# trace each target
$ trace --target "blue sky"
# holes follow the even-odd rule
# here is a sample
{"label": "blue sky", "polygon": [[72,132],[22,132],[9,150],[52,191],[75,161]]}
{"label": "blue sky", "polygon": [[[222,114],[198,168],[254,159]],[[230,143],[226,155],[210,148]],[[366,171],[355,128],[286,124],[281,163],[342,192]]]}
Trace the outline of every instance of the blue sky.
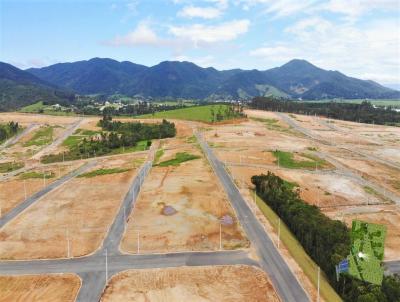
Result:
{"label": "blue sky", "polygon": [[184,0],[76,1],[0,0],[0,60],[24,68],[45,66],[59,62],[67,62],[89,59],[93,57],[109,57],[120,61],[125,60],[150,66],[165,60],[191,61],[203,67],[213,66],[219,69],[241,68],[246,69],[266,69],[281,65],[294,58],[305,59],[322,68],[336,70],[355,77],[375,80],[385,85],[400,86],[400,0],[394,0],[238,0],[216,0],[194,1]]}

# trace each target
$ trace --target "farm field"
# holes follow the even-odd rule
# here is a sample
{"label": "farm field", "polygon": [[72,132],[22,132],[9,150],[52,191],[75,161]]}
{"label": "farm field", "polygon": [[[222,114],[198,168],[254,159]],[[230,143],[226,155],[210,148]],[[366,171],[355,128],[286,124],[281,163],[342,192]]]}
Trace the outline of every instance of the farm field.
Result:
{"label": "farm field", "polygon": [[16,301],[49,302],[71,302],[75,301],[77,295],[81,284],[81,282],[78,276],[70,274],[61,274],[55,275],[35,275],[13,276],[0,276],[0,293],[1,291],[0,302]]}
{"label": "farm field", "polygon": [[[224,193],[210,167],[195,143],[188,143],[188,137],[164,140],[162,147],[164,151],[158,162],[152,169],[145,182],[134,209],[130,217],[126,232],[121,244],[121,251],[129,253],[141,253],[189,251],[199,251],[218,250],[220,246],[220,222],[221,220],[221,248],[226,249],[244,248],[248,246],[248,242]],[[178,154],[192,155],[196,157],[186,161],[176,160]]]}
{"label": "farm field", "polygon": [[237,265],[239,266],[224,266],[188,267],[161,269],[143,270],[132,270],[124,272],[114,276],[109,283],[101,300],[102,302],[125,301],[138,301],[157,302],[166,301],[173,302],[184,301],[203,302],[210,301],[231,302],[248,301],[271,302],[280,301],[266,274],[262,271],[254,267]]}
{"label": "farm field", "polygon": [[25,191],[27,197],[31,196],[62,176],[78,168],[83,163],[79,162],[63,164],[56,165],[39,166],[29,169],[14,176],[4,181],[0,181],[0,199],[1,213],[0,217],[5,214],[25,199]]}
{"label": "farm field", "polygon": [[[75,178],[49,193],[3,227],[0,231],[0,259],[40,259],[68,257],[68,249],[70,252],[69,256],[82,256],[92,253],[98,248],[122,201],[136,173],[137,169],[144,160],[144,155],[131,155],[125,156],[99,159],[97,164],[92,169],[92,174]],[[123,169],[118,173],[104,173],[104,169],[114,169],[116,168]]]}

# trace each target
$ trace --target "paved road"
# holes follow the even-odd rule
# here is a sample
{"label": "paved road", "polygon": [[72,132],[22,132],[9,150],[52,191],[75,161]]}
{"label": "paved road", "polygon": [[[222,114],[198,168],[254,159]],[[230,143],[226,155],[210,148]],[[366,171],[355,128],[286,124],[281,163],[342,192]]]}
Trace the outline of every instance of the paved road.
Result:
{"label": "paved road", "polygon": [[46,194],[51,191],[60,186],[71,179],[82,173],[91,167],[95,165],[95,161],[92,161],[82,166],[78,169],[73,171],[50,184],[40,191],[29,197],[25,200],[19,204],[10,211],[0,218],[0,228],[2,227],[14,218],[28,207],[37,201]]}
{"label": "paved road", "polygon": [[388,261],[384,262],[385,270],[390,273],[395,274],[399,274],[400,276],[400,260],[395,260],[397,261]]}
{"label": "paved road", "polygon": [[49,145],[45,147],[33,156],[32,155],[32,159],[38,160],[44,155],[49,153],[59,146],[60,145],[61,145],[64,140],[71,135],[77,130],[84,119],[80,117],[80,119],[68,126],[68,128],[63,132],[61,136],[60,136]]}
{"label": "paved road", "polygon": [[20,140],[18,139],[20,139],[29,133],[33,130],[39,125],[35,123],[32,123],[22,131],[22,132],[11,138],[5,142],[0,146],[0,150],[1,150],[8,147],[9,146],[14,144]]}
{"label": "paved road", "polygon": [[217,159],[208,145],[199,133],[195,133],[202,148],[214,170],[221,182],[236,212],[237,216],[249,239],[254,246],[260,259],[260,267],[267,272],[273,283],[279,295],[283,301],[294,301],[301,302],[310,300],[306,293],[282,257],[272,241],[245,201],[226,171],[222,163]]}

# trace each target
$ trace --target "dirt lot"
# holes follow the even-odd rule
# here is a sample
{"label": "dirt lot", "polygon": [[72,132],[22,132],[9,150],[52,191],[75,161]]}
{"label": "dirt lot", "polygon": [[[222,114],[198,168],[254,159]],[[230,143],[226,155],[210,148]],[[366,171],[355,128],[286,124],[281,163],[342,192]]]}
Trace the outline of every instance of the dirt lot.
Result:
{"label": "dirt lot", "polygon": [[[5,181],[0,182],[0,199],[1,213],[0,217],[5,214],[25,199],[25,188],[26,190],[26,196],[28,197],[43,189],[47,185],[53,182],[62,176],[78,168],[83,163],[77,162],[71,162],[67,164],[53,165],[46,165],[30,169]],[[35,172],[43,174],[43,172],[47,175],[53,175],[53,177],[44,179],[42,178],[30,178],[22,179],[26,173],[35,173]]]}
{"label": "dirt lot", "polygon": [[137,253],[138,237],[139,233],[140,252],[164,252],[194,250],[214,250],[219,249],[220,240],[220,219],[225,218],[228,222],[221,225],[222,248],[227,249],[246,247],[248,243],[239,225],[233,210],[208,163],[198,148],[193,144],[188,143],[183,139],[168,139],[164,143],[165,152],[160,161],[168,160],[175,157],[176,152],[185,152],[202,157],[182,163],[177,166],[159,167],[153,167],[145,182],[133,212],[130,217],[126,233],[121,244],[121,248],[124,252]]}
{"label": "dirt lot", "polygon": [[195,302],[217,301],[222,302],[262,301],[269,302],[280,301],[270,281],[264,272],[256,268],[248,266],[217,266],[209,267],[188,267],[161,269],[143,270],[132,270],[121,273],[112,278],[101,300],[105,302],[119,301],[168,302],[188,301]]}
{"label": "dirt lot", "polygon": [[36,275],[14,276],[0,276],[0,302],[11,302],[9,301],[18,302],[26,301],[33,302],[57,302],[55,301],[64,302],[75,301],[79,289],[81,285],[81,282],[78,276],[70,274],[63,274],[61,275]]}
{"label": "dirt lot", "polygon": [[67,257],[68,241],[70,245],[70,256],[80,256],[90,254],[98,248],[108,228],[112,222],[121,203],[129,187],[139,165],[138,159],[143,160],[143,156],[131,155],[101,159],[93,170],[103,168],[130,168],[128,172],[90,177],[75,178],[46,195],[40,200],[23,212],[0,230],[0,258],[5,259],[58,258]]}

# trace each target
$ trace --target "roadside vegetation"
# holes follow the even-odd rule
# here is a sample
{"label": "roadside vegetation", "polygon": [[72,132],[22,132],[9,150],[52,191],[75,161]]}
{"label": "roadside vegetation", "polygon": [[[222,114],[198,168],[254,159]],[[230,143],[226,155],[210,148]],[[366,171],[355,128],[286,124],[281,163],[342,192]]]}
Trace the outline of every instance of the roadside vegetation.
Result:
{"label": "roadside vegetation", "polygon": [[295,160],[293,152],[288,152],[277,150],[272,152],[276,159],[275,163],[282,167],[286,168],[295,169],[308,169],[325,168],[330,166],[330,164],[324,160],[310,154],[305,154],[303,153],[299,155],[310,160]]}
{"label": "roadside vegetation", "polygon": [[364,101],[360,104],[352,103],[324,102],[297,102],[290,100],[284,100],[271,97],[255,97],[250,104],[250,107],[256,109],[300,114],[324,116],[328,118],[344,120],[364,123],[400,126],[400,112],[393,111],[391,106],[385,107],[380,107],[372,105],[369,101]]}
{"label": "roadside vegetation", "polygon": [[164,149],[158,149],[156,152],[155,157],[153,163],[153,165],[157,164],[160,159],[163,155],[164,153]]}
{"label": "roadside vegetation", "polygon": [[[310,257],[321,269],[325,274],[331,285],[341,297],[346,302],[354,301],[359,302],[379,302],[400,301],[400,276],[385,276],[381,286],[370,284],[359,280],[345,274],[340,275],[339,281],[336,280],[336,275],[335,266],[349,255],[351,246],[350,231],[343,222],[331,219],[322,213],[318,207],[308,204],[300,198],[298,191],[288,188],[282,179],[270,172],[266,175],[262,174],[257,176],[253,176],[251,179],[256,188],[257,193],[263,201],[266,204],[278,215],[297,239]],[[328,297],[324,297],[329,301]]]}
{"label": "roadside vegetation", "polygon": [[43,127],[42,127],[36,131],[31,139],[25,143],[24,144],[25,147],[34,146],[42,146],[47,145],[51,143],[53,139],[53,133],[54,127],[52,126],[45,126]]}
{"label": "roadside vegetation", "polygon": [[34,171],[30,171],[28,172],[22,173],[19,178],[24,180],[25,179],[41,179],[45,178],[47,179],[56,177],[54,172],[46,172],[46,171],[42,173],[40,172]]}
{"label": "roadside vegetation", "polygon": [[160,112],[156,112],[152,114],[147,114],[138,117],[140,118],[160,118],[177,119],[197,121],[205,122],[210,123],[216,122],[243,117],[243,108],[238,106],[222,104],[223,105],[214,105],[194,106],[173,110]]}
{"label": "roadside vegetation", "polygon": [[[98,122],[103,131],[94,135],[86,135],[83,139],[73,138],[64,143],[70,150],[57,154],[53,154],[42,157],[41,162],[46,163],[57,162],[65,160],[73,160],[98,156],[109,155],[146,150],[151,146],[151,140],[176,136],[176,129],[174,124],[164,120],[160,123],[156,124],[148,124],[137,122],[128,122],[124,123],[119,121],[113,121],[111,116],[106,115]],[[89,132],[79,131],[78,133],[94,134],[93,132]]]}
{"label": "roadside vegetation", "polygon": [[6,173],[11,172],[13,171],[21,168],[24,167],[24,163],[22,162],[17,162],[13,161],[15,162],[8,162],[0,163],[0,173]]}
{"label": "roadside vegetation", "polygon": [[156,166],[164,167],[169,166],[177,166],[181,163],[192,160],[200,158],[200,156],[194,155],[184,152],[177,152],[174,159],[172,159],[158,163]]}
{"label": "roadside vegetation", "polygon": [[4,124],[0,123],[0,143],[4,143],[3,142],[17,134],[22,129],[19,125],[18,122],[10,121],[12,122],[6,123]]}
{"label": "roadside vegetation", "polygon": [[293,133],[294,131],[293,129],[289,127],[285,127],[279,124],[279,120],[278,119],[262,118],[254,118],[253,116],[252,120],[260,122],[264,124],[268,130],[277,131],[287,133]]}
{"label": "roadside vegetation", "polygon": [[125,168],[111,168],[107,169],[98,169],[90,172],[84,173],[78,176],[79,177],[84,177],[89,178],[102,175],[112,174],[123,173],[128,171],[131,169]]}

